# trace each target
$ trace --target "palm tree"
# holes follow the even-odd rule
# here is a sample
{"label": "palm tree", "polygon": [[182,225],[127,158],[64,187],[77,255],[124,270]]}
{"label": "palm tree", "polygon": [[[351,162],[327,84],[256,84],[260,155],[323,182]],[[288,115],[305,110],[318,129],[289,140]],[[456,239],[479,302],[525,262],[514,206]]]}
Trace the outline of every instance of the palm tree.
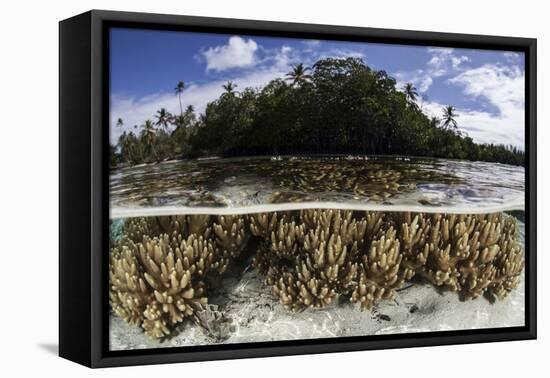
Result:
{"label": "palm tree", "polygon": [[116,126],[120,128],[122,127],[124,123],[122,119],[123,118],[118,118],[116,124]]}
{"label": "palm tree", "polygon": [[287,79],[291,81],[291,86],[298,85],[300,86],[311,81],[312,76],[307,73],[311,69],[305,66],[301,62],[300,64],[294,65],[291,71],[286,75]]}
{"label": "palm tree", "polygon": [[195,117],[194,112],[194,106],[192,105],[188,105],[183,114],[173,117],[172,120],[177,129],[181,127],[186,127],[190,126]]}
{"label": "palm tree", "polygon": [[410,103],[414,103],[416,100],[418,95],[417,88],[413,85],[414,84],[409,82],[404,85],[403,90],[407,100]]}
{"label": "palm tree", "polygon": [[443,117],[442,121],[443,123],[443,127],[446,129],[457,129],[457,125],[456,118],[460,116],[456,113],[456,108],[452,106],[446,106],[443,110]]}
{"label": "palm tree", "polygon": [[434,128],[435,128],[439,125],[441,121],[438,117],[434,116],[430,118],[430,126]]}
{"label": "palm tree", "polygon": [[183,81],[179,81],[174,89],[175,90],[175,94],[178,95],[179,99],[180,110],[180,114],[183,115],[183,109],[181,99],[181,92],[182,94],[185,88],[185,84]]}
{"label": "palm tree", "polygon": [[173,117],[173,123],[176,127],[176,131],[177,130],[181,128],[187,128],[193,125],[196,120],[196,117],[194,113],[194,109],[193,105],[188,105],[183,115],[180,115]]}
{"label": "palm tree", "polygon": [[167,129],[172,116],[165,108],[161,108],[156,114],[157,122],[154,124],[157,126],[164,127],[162,128]]}
{"label": "palm tree", "polygon": [[176,128],[174,131],[184,126],[185,122],[185,116],[183,115],[178,115],[173,117],[172,121]]}
{"label": "palm tree", "polygon": [[150,120],[146,120],[144,124],[142,126],[141,137],[144,143],[150,150],[156,158],[156,152],[154,146],[154,144],[156,136],[154,125],[152,121]]}
{"label": "palm tree", "polygon": [[188,105],[186,109],[185,110],[183,117],[184,118],[186,127],[191,126],[191,125],[195,120],[196,117],[194,112],[195,110],[193,105]]}
{"label": "palm tree", "polygon": [[231,81],[228,81],[226,84],[222,85],[222,87],[226,92],[228,94],[232,94],[236,91],[233,90],[238,86]]}

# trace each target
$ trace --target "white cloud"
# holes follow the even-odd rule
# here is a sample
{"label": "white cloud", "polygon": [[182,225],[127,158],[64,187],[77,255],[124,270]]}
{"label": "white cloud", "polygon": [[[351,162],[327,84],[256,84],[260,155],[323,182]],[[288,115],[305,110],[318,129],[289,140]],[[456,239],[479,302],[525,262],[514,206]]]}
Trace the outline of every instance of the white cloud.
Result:
{"label": "white cloud", "polygon": [[300,60],[298,52],[293,48],[289,46],[284,45],[277,49],[262,49],[264,56],[259,63],[260,66],[264,68],[269,67],[273,68],[286,69],[290,67],[292,63],[296,62]]}
{"label": "white cloud", "polygon": [[397,85],[400,90],[406,82],[410,82],[414,84],[420,93],[426,93],[433,83],[435,78],[439,78],[445,76],[458,72],[463,69],[462,63],[471,61],[470,58],[464,55],[456,55],[454,49],[450,48],[431,47],[427,50],[430,56],[425,68],[412,71],[402,71],[394,74],[397,81]]}
{"label": "white cloud", "polygon": [[[496,112],[469,109],[464,107],[457,109],[459,128],[464,131],[478,143],[512,144],[524,150],[524,72],[516,65],[506,66],[495,64],[488,64],[475,68],[470,68],[462,64],[471,62],[470,58],[465,55],[457,54],[457,50],[449,48],[429,48],[428,51],[431,55],[427,63],[426,69],[406,72],[399,72],[395,75],[399,89],[407,82],[411,82],[416,85],[420,93],[424,93],[428,90],[435,79],[444,80],[448,84],[455,86],[467,97],[474,100],[484,100],[494,108]],[[441,117],[444,105],[435,101],[421,103],[422,108],[429,114],[433,116]],[[513,59],[516,63],[519,56],[515,53],[509,52],[504,54],[509,61]]]}
{"label": "white cloud", "polygon": [[301,43],[309,47],[298,51],[294,51],[293,58],[296,61],[311,66],[319,60],[327,58],[341,59],[352,58],[358,58],[366,60],[365,52],[359,48],[352,48],[348,47],[342,48],[338,47],[334,47],[324,50],[318,47],[321,41],[314,40]]}
{"label": "white cloud", "polygon": [[470,58],[464,55],[462,56],[457,57],[455,56],[451,56],[451,63],[453,68],[456,69],[464,62],[469,62],[471,61]]}
{"label": "white cloud", "polygon": [[476,97],[485,97],[502,111],[506,111],[509,108],[519,108],[523,109],[525,93],[524,92],[524,73],[516,66],[506,66],[491,64],[487,64],[477,68],[464,71],[457,76],[449,80],[450,83],[464,87],[464,94]]}
{"label": "white cloud", "polygon": [[459,69],[461,64],[465,62],[470,62],[470,58],[464,55],[458,56],[455,54],[455,50],[451,48],[445,48],[433,47],[428,49],[428,53],[432,54],[431,58],[428,62],[429,71],[433,76],[438,77],[446,75],[450,73],[451,71]]}
{"label": "white cloud", "polygon": [[206,60],[206,67],[207,71],[211,70],[218,71],[218,72],[232,68],[239,68],[252,66],[257,63],[256,53],[258,46],[254,40],[250,39],[246,40],[238,36],[233,36],[229,38],[227,45],[212,47],[206,50],[201,53],[202,57]]}
{"label": "white cloud", "polygon": [[[476,143],[488,143],[509,145],[513,145],[523,150],[525,149],[523,130],[524,115],[523,111],[518,109],[510,111],[505,114],[496,115],[483,111],[477,111],[458,107],[457,112],[458,116],[457,121],[459,129],[466,132]],[[437,102],[428,102],[423,104],[423,109],[427,114],[441,118],[443,109],[445,105]]]}
{"label": "white cloud", "polygon": [[474,98],[484,98],[498,110],[496,115],[487,112],[475,111],[463,111],[464,115],[461,119],[462,127],[475,139],[488,143],[511,144],[524,150],[525,110],[525,81],[524,72],[517,66],[505,66],[494,64],[487,64],[480,67],[467,70],[462,72],[457,76],[449,80],[450,83],[463,87],[463,93]]}
{"label": "white cloud", "polygon": [[405,84],[410,82],[414,84],[417,89],[419,93],[423,94],[428,90],[433,83],[433,78],[429,73],[422,69],[418,69],[418,70],[410,72],[399,72],[393,75],[395,76],[397,89],[402,90]]}
{"label": "white cloud", "polygon": [[364,59],[365,55],[362,51],[358,51],[353,49],[341,49],[335,48],[337,49],[333,49],[326,53],[321,56],[328,57],[330,57],[336,59],[355,58],[359,58]]}
{"label": "white cloud", "polygon": [[308,47],[315,48],[319,47],[321,45],[321,41],[319,40],[313,39],[309,39],[311,40],[306,40],[302,41],[302,45],[303,44]]}
{"label": "white cloud", "polygon": [[453,49],[447,48],[429,48],[427,51],[433,55],[427,64],[430,69],[430,72],[433,76],[438,77],[445,75],[448,71],[448,64],[450,61],[453,53]]}
{"label": "white cloud", "polygon": [[[524,146],[524,74],[517,66],[509,67],[491,64],[463,71],[455,77],[447,81],[452,84],[461,87],[464,94],[471,97],[486,100],[497,110],[496,114],[491,112],[461,108],[456,109],[459,116],[457,120],[460,129],[464,131],[478,143],[489,143],[509,145],[513,145],[523,150]],[[444,104],[436,102],[423,103],[423,109],[430,115],[441,117]]]}
{"label": "white cloud", "polygon": [[[287,46],[283,46],[279,49],[272,51],[269,58],[261,62],[262,67],[237,75],[199,85],[191,83],[182,94],[181,98],[183,107],[193,105],[197,114],[203,112],[208,103],[218,98],[223,91],[222,85],[230,80],[237,84],[241,90],[247,87],[258,88],[263,86],[273,79],[284,76],[289,71],[293,62],[293,49]],[[154,120],[155,112],[163,107],[173,114],[180,114],[179,98],[171,92],[162,92],[139,98],[117,94],[111,96],[111,106],[110,117],[111,131],[110,140],[114,145],[122,133],[134,130],[133,126],[142,124],[147,119]],[[115,127],[117,118],[122,118],[124,122],[124,127]]]}
{"label": "white cloud", "polygon": [[427,76],[420,80],[419,91],[423,93],[425,93],[433,83],[433,79],[431,77]]}
{"label": "white cloud", "polygon": [[520,59],[520,54],[515,52],[506,52],[503,54],[506,59],[511,62],[515,62]]}

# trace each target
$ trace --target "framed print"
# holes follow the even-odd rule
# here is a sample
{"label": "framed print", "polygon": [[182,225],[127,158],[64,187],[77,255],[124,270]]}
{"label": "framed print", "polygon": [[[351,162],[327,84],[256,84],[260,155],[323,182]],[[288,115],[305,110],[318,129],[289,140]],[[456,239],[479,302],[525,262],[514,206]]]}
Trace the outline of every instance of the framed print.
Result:
{"label": "framed print", "polygon": [[536,161],[536,43],[535,39],[405,31],[101,11],[94,11],[60,22],[60,356],[94,367],[527,339],[536,338]]}

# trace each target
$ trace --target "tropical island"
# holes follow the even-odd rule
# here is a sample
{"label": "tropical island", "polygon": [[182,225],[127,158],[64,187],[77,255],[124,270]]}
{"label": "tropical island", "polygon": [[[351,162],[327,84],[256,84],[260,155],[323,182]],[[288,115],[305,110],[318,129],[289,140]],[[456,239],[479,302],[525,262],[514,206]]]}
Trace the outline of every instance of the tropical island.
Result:
{"label": "tropical island", "polygon": [[[450,105],[443,108],[440,117],[430,117],[418,103],[418,93],[413,83],[408,83],[399,89],[396,80],[383,71],[373,69],[358,58],[324,58],[309,67],[299,63],[284,77],[274,79],[262,88],[245,88],[239,91],[238,84],[230,81],[223,85],[224,92],[215,100],[207,104],[203,113],[197,114],[193,106],[182,104],[181,95],[186,89],[184,81],[178,82],[173,92],[179,97],[180,113],[172,114],[163,107],[140,125],[133,125],[133,130],[121,134],[116,145],[110,144],[110,167],[159,162],[165,160],[219,156],[223,157],[319,154],[402,155],[494,162],[524,166],[525,152],[511,145],[479,144],[458,127],[456,108]],[[124,127],[124,119],[118,118],[115,127]]]}

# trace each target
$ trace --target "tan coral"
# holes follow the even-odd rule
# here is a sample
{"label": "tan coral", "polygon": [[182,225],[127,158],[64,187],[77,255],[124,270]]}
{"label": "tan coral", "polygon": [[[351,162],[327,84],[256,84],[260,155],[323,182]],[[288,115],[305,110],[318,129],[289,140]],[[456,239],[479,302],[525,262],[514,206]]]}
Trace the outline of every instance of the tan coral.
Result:
{"label": "tan coral", "polygon": [[460,273],[458,269],[459,262],[466,259],[469,255],[470,251],[469,240],[469,235],[466,231],[471,223],[462,220],[456,214],[446,215],[435,214],[432,218],[432,228],[430,233],[429,248],[429,254],[425,269],[425,274],[432,283],[438,286],[444,286],[453,291],[458,291],[460,288],[459,279]]}
{"label": "tan coral", "polygon": [[350,246],[343,243],[340,235],[333,232],[327,240],[323,231],[320,235],[322,240],[318,243],[317,240],[310,241],[310,236],[315,235],[312,233],[307,236],[304,242],[304,250],[308,252],[305,258],[301,260],[296,268],[298,280],[303,284],[299,286],[301,295],[304,300],[300,302],[306,306],[319,307],[323,307],[332,302],[334,298],[351,290],[357,271],[357,264],[350,258],[355,254],[351,252],[356,248],[356,243]]}
{"label": "tan coral", "polygon": [[401,242],[401,252],[403,256],[401,267],[402,273],[405,280],[411,279],[415,275],[425,266],[428,256],[430,250],[430,246],[428,242],[431,223],[423,214],[416,214],[412,220],[410,218],[410,213],[405,213],[404,217],[399,218],[400,228],[399,238]]}
{"label": "tan coral", "polygon": [[323,307],[331,303],[337,296],[335,289],[330,287],[327,283],[320,279],[309,276],[307,269],[300,275],[296,275],[285,271],[272,286],[274,294],[279,297],[281,303],[288,309],[296,311],[309,307]]}
{"label": "tan coral", "polygon": [[[405,213],[386,214],[377,212],[368,212],[362,218],[350,211],[316,209],[300,211],[299,219],[300,223],[280,221],[276,224],[273,216],[256,215],[263,225],[271,229],[271,237],[255,261],[261,272],[267,275],[266,281],[274,287],[274,292],[285,306],[294,309],[325,306],[334,298],[353,291],[352,300],[363,302],[363,307],[371,308],[377,299],[389,299],[403,282],[421,273],[437,286],[443,286],[453,291],[459,291],[462,299],[473,299],[490,290],[503,294],[517,283],[517,272],[522,270],[522,257],[515,253],[506,265],[507,257],[500,253],[498,243],[505,243],[502,234],[510,235],[515,222],[506,223],[507,217],[496,214],[468,215]],[[381,280],[378,272],[367,258],[376,259],[382,234],[395,242],[389,265],[392,279]],[[357,265],[361,263],[358,276]],[[495,284],[498,276],[500,284]],[[345,263],[340,262],[342,255]]]}
{"label": "tan coral", "polygon": [[122,242],[130,240],[136,243],[141,242],[144,236],[151,236],[155,233],[147,219],[143,217],[139,217],[135,218],[130,218],[126,220],[123,224],[122,231]]}
{"label": "tan coral", "polygon": [[297,249],[298,243],[303,243],[305,236],[304,227],[303,225],[297,226],[294,221],[286,222],[282,219],[281,219],[277,227],[273,227],[270,237],[271,241],[271,248],[274,253],[282,257],[284,256],[289,257],[295,255]]}
{"label": "tan coral", "polygon": [[476,251],[472,253],[472,257],[461,263],[459,268],[460,274],[460,278],[459,279],[462,298],[466,300],[476,298],[483,294],[492,282],[496,273],[496,269],[492,262],[498,251],[498,246],[494,246],[490,248],[485,248],[482,252]]}
{"label": "tan coral", "polygon": [[202,235],[205,239],[209,237],[211,232],[211,216],[199,214],[198,215],[172,216],[157,216],[130,218],[125,221],[123,227],[123,235],[134,242],[141,242],[144,236],[153,237],[162,234],[167,234],[171,236],[175,233],[178,234],[191,234]]}
{"label": "tan coral", "polygon": [[222,215],[217,217],[217,219],[213,224],[213,228],[217,245],[218,245],[218,259],[220,263],[218,269],[220,273],[224,272],[227,268],[230,261],[238,256],[242,250],[247,238],[245,227],[245,221],[243,217],[230,215]]}
{"label": "tan coral", "polygon": [[129,248],[124,248],[122,253],[111,257],[111,261],[109,274],[110,278],[110,289],[109,294],[111,306],[116,314],[128,323],[136,325],[140,325],[142,320],[143,312],[150,299],[151,291],[146,285],[144,277],[139,274],[138,269],[139,263],[135,254]]}
{"label": "tan coral", "polygon": [[307,229],[315,229],[319,227],[326,232],[332,231],[336,232],[339,231],[342,224],[351,222],[352,218],[353,212],[348,210],[328,209],[307,209],[300,211],[300,219]]}
{"label": "tan coral", "polygon": [[282,304],[286,307],[295,310],[311,307],[323,307],[329,304],[341,294],[346,293],[351,290],[356,276],[357,264],[353,262],[354,257],[358,252],[358,245],[363,238],[367,225],[366,220],[358,221],[352,218],[352,212],[335,210],[304,210],[299,213],[302,224],[298,226],[293,222],[286,223],[281,221],[277,229],[272,232],[270,269],[266,269],[265,258],[262,267],[267,273],[267,282],[272,285],[274,294],[280,298]]}
{"label": "tan coral", "polygon": [[151,301],[147,306],[143,314],[144,318],[142,324],[142,326],[146,334],[152,338],[158,339],[169,336],[171,332],[163,315],[160,303],[153,301]]}
{"label": "tan coral", "polygon": [[516,222],[510,217],[505,217],[503,224],[503,231],[499,241],[499,245],[500,249],[494,261],[495,270],[496,269],[494,277],[488,288],[489,297],[492,299],[496,298],[501,299],[505,298],[512,290],[518,286],[521,273],[525,265],[524,258],[524,252],[517,240]]}
{"label": "tan coral", "polygon": [[249,226],[250,230],[253,235],[265,238],[269,238],[272,232],[275,228],[278,222],[278,216],[276,212],[271,213],[260,213],[252,214],[248,216]]}
{"label": "tan coral", "polygon": [[[170,246],[169,236],[165,234],[159,239],[150,239],[144,238],[144,242],[134,246],[134,254],[138,254],[143,272],[143,277],[153,295],[149,302],[150,307],[148,313],[144,313],[145,319],[161,323],[165,326],[148,327],[144,322],[144,327],[150,336],[158,338],[156,330],[163,329],[167,325],[174,325],[180,322],[186,317],[192,315],[194,308],[201,303],[206,303],[202,281],[193,278],[193,273],[201,271],[195,263],[200,264],[201,260],[200,256],[192,256],[190,253],[194,248],[187,248],[182,251],[178,248],[174,251]],[[151,315],[156,308],[156,316]]]}
{"label": "tan coral", "polygon": [[519,248],[514,248],[500,254],[496,257],[495,267],[496,271],[492,281],[488,287],[490,295],[491,295],[499,299],[503,299],[514,289],[518,286],[521,273],[525,264],[524,261],[523,251]]}
{"label": "tan coral", "polygon": [[[188,219],[194,216],[155,216],[149,218],[150,228],[155,230],[155,234],[165,233],[170,235],[175,232],[181,233],[186,231]],[[150,234],[149,236],[154,236]]]}
{"label": "tan coral", "polygon": [[[187,216],[185,217],[160,217],[138,218],[126,221],[123,228],[123,238],[112,248],[110,268],[110,300],[113,310],[122,318],[131,324],[140,324],[148,335],[155,338],[167,336],[174,325],[191,315],[197,305],[206,303],[204,278],[207,273],[214,272],[218,273],[224,270],[230,262],[221,253],[216,240],[211,238],[212,231],[208,216]],[[153,238],[144,233],[154,234],[160,230],[167,230],[170,234],[162,233]],[[136,239],[141,234],[142,239],[139,243]],[[189,230],[195,231],[188,235]]]}
{"label": "tan coral", "polygon": [[374,237],[376,237],[384,224],[385,218],[385,213],[380,212],[366,211],[364,220],[366,221],[365,240],[364,239],[365,244],[370,244]]}
{"label": "tan coral", "polygon": [[516,239],[516,222],[509,216],[500,214],[479,215],[471,244],[471,254],[459,267],[461,274],[461,293],[464,299],[471,299],[476,298],[486,293],[490,297],[504,298],[519,282],[519,276],[524,266],[523,251],[518,245]]}
{"label": "tan coral", "polygon": [[205,276],[208,272],[213,271],[223,272],[229,263],[228,259],[224,257],[217,247],[215,242],[210,239],[204,239],[202,235],[200,236],[193,234],[185,238],[180,234],[173,236],[169,241],[169,245],[178,257],[181,257],[184,269],[189,270],[192,274],[200,276]]}
{"label": "tan coral", "polygon": [[187,223],[186,225],[187,227],[186,231],[188,234],[203,235],[204,238],[209,238],[211,230],[209,229],[211,217],[210,215],[202,214],[197,214],[195,215],[190,215],[186,217]]}
{"label": "tan coral", "polygon": [[[473,299],[483,295],[493,299],[504,297],[517,286],[524,266],[524,252],[518,241],[516,220],[504,214],[457,215],[443,214],[360,212],[330,209],[313,209],[293,212],[252,214],[247,216],[230,215],[216,216],[202,215],[138,218],[127,220],[124,224],[121,238],[111,242],[110,269],[110,303],[115,313],[129,323],[141,325],[150,337],[160,338],[169,336],[174,325],[193,314],[207,302],[205,293],[208,274],[223,274],[251,239],[257,250],[252,262],[285,308],[297,311],[310,307],[317,308],[328,306],[341,296],[349,297],[352,302],[359,302],[362,308],[370,309],[380,300],[393,298],[398,287],[419,273],[435,284],[460,293],[461,299]],[[375,177],[381,184],[392,175]]]}
{"label": "tan coral", "polygon": [[397,240],[395,231],[390,227],[385,234],[379,239],[372,242],[369,252],[362,257],[362,262],[360,266],[360,275],[359,282],[351,297],[351,301],[361,303],[361,308],[371,309],[377,300],[386,299],[393,299],[395,295],[395,289],[400,287],[404,281],[404,277],[400,274],[400,265],[402,258],[399,250],[400,246],[399,240]]}

